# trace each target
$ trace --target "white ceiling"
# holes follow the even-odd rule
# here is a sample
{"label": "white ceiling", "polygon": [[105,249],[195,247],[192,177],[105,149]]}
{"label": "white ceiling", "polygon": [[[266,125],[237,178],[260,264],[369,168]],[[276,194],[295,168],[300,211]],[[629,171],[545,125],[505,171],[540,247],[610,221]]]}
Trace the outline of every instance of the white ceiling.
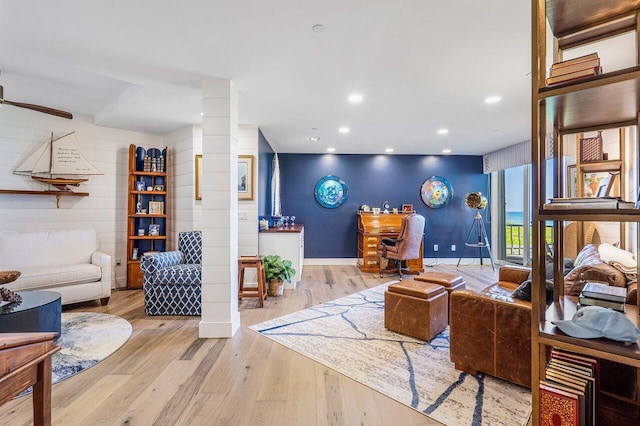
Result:
{"label": "white ceiling", "polygon": [[[164,135],[183,126],[200,122],[200,80],[210,78],[230,78],[238,87],[240,124],[258,124],[273,147],[279,152],[322,153],[331,145],[339,153],[379,153],[392,146],[397,154],[440,154],[443,148],[451,148],[453,154],[483,154],[530,138],[530,0],[461,0],[438,2],[426,0],[188,0],[148,0],[74,1],[0,0],[0,80],[6,100],[33,103],[93,116],[96,124]],[[359,105],[349,104],[345,98],[354,91],[365,97]],[[494,105],[484,104],[485,97],[499,94],[503,101]],[[311,31],[317,23],[327,27],[323,34]],[[340,126],[351,127],[349,135],[337,133]],[[442,126],[451,131],[445,136],[435,134]],[[310,136],[320,136],[318,143],[309,141]]]}

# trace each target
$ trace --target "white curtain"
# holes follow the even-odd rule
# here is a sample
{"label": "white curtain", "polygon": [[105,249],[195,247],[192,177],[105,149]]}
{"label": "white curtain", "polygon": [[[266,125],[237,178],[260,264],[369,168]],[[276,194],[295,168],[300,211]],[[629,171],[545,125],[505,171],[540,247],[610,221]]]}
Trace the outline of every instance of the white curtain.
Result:
{"label": "white curtain", "polygon": [[272,170],[271,193],[271,216],[281,216],[280,184],[280,173],[278,155],[276,152],[273,159]]}

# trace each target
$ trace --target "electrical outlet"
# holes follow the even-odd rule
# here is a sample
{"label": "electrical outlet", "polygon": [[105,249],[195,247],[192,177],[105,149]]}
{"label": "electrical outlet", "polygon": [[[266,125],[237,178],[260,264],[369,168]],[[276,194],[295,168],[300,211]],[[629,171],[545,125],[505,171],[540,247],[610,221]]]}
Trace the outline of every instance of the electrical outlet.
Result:
{"label": "electrical outlet", "polygon": [[434,252],[437,252],[439,249],[438,244],[434,244],[433,248]]}
{"label": "electrical outlet", "polygon": [[120,266],[121,264],[121,258],[116,258],[116,266]]}
{"label": "electrical outlet", "polygon": [[453,244],[451,246],[451,251],[456,251],[456,246],[457,245]]}

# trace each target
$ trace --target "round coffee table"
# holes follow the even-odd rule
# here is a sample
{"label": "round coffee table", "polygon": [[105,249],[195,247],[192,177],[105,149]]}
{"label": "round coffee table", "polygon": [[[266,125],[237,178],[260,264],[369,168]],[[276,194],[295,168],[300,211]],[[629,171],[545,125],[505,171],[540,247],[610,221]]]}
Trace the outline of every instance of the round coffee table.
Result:
{"label": "round coffee table", "polygon": [[12,303],[0,307],[0,333],[33,332],[54,332],[60,335],[61,331],[61,294],[51,291],[19,291],[17,292],[22,298],[22,302],[18,304]]}

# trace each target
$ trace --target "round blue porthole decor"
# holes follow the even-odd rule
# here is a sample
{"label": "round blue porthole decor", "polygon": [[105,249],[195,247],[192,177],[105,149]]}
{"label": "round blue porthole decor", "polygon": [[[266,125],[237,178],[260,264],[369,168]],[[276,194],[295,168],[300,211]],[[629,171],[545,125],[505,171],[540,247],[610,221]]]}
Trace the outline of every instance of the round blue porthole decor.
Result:
{"label": "round blue porthole decor", "polygon": [[423,183],[420,194],[423,201],[429,208],[441,208],[449,204],[453,196],[453,188],[447,179],[439,176],[432,176]]}
{"label": "round blue porthole decor", "polygon": [[339,207],[344,203],[348,196],[348,189],[346,183],[339,177],[332,175],[327,175],[319,180],[315,185],[314,194],[316,201],[323,207],[331,209]]}

